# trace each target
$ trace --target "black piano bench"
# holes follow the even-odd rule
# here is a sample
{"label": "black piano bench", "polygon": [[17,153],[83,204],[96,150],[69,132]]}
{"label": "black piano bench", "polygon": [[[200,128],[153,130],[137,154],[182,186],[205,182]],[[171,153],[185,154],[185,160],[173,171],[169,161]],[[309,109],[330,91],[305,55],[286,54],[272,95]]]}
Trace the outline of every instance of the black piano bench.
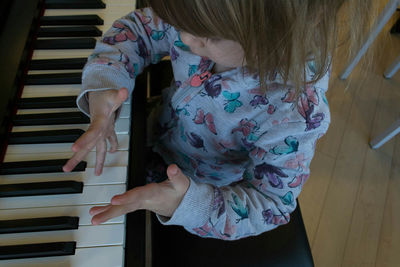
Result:
{"label": "black piano bench", "polygon": [[233,267],[257,267],[261,266],[276,267],[309,267],[314,266],[314,264],[299,205],[291,215],[291,219],[289,223],[281,226],[272,231],[266,232],[258,236],[250,237],[233,241],[226,241],[208,238],[201,238],[186,231],[183,227],[177,226],[164,226],[158,222],[156,216],[152,213],[152,267],[165,266],[184,267],[220,267],[224,266]]}

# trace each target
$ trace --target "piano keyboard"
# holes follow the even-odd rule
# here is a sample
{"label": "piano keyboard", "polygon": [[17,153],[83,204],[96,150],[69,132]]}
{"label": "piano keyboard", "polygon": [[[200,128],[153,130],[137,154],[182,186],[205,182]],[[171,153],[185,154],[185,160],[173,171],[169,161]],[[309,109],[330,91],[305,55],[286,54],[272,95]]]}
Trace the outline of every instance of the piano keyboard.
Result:
{"label": "piano keyboard", "polygon": [[[107,154],[103,172],[100,176],[94,176],[95,151],[90,152],[85,160],[86,166],[83,170],[69,173],[58,172],[40,173],[0,174],[0,266],[15,267],[47,267],[51,266],[70,267],[107,267],[124,265],[125,223],[125,216],[118,217],[98,226],[91,226],[89,211],[92,206],[108,204],[112,196],[126,192],[131,104],[129,99],[124,103],[115,127],[119,143],[117,152]],[[52,77],[51,82],[37,83],[39,76],[28,77],[22,93],[22,99],[35,104],[27,108],[22,106],[17,111],[19,125],[12,128],[12,137],[3,162],[21,162],[21,166],[29,165],[25,161],[68,159],[72,156],[71,148],[72,142],[70,136],[59,136],[64,133],[75,136],[88,128],[88,122],[83,119],[77,123],[64,124],[69,116],[73,122],[78,109],[70,104],[70,96],[76,97],[80,92],[80,84],[71,79],[59,83],[51,75],[61,74],[65,76],[79,77],[82,66],[82,58],[86,58],[92,53],[92,48],[76,49],[54,49],[55,46],[44,49],[37,46],[32,59],[39,65],[32,65],[27,76],[34,75],[52,74],[44,77]],[[135,0],[45,0],[47,7],[62,7],[58,9],[45,9],[43,23],[51,26],[43,26],[39,33],[39,41],[53,39],[62,40],[61,47],[70,40],[77,41],[81,38],[96,38],[110,28],[113,22],[135,8]],[[63,181],[67,184],[79,185],[76,193],[53,194],[54,189]],[[66,104],[61,107],[37,103],[41,98],[62,97],[53,99]],[[41,60],[61,58],[61,62],[53,61],[52,69],[40,69]],[[82,4],[89,6],[103,2],[106,8],[74,9],[69,8]],[[54,24],[54,16],[60,16],[59,21],[70,25],[61,27]],[[28,196],[10,196],[10,194],[19,194],[21,189],[28,188]],[[31,144],[25,144],[27,132],[33,132],[34,137],[29,137]],[[71,67],[59,63],[73,58],[81,58],[71,61]],[[87,29],[77,28],[80,24],[89,25]],[[61,122],[56,122],[57,116],[61,116]],[[100,22],[104,25],[92,25]]]}

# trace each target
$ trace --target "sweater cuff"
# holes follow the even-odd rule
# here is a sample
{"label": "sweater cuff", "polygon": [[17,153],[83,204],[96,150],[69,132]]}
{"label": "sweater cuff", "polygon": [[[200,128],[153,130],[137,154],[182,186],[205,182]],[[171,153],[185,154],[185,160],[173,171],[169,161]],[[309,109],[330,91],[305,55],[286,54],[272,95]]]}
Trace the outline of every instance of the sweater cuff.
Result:
{"label": "sweater cuff", "polygon": [[[82,90],[81,94],[77,97],[76,103],[79,109],[86,115],[90,117],[88,98],[88,92],[92,91],[105,90],[113,89],[118,90],[123,87],[127,88],[130,95],[132,92],[135,84],[135,80],[131,78],[126,77],[122,72],[118,70],[113,67],[103,65],[93,64],[85,67],[82,78]],[[119,112],[116,113],[119,115]]]}
{"label": "sweater cuff", "polygon": [[205,224],[208,220],[211,215],[212,207],[211,205],[213,200],[211,196],[213,196],[213,188],[210,184],[198,183],[191,179],[190,180],[190,185],[184,197],[172,216],[171,218],[156,214],[157,217],[161,224],[166,225],[180,225],[186,228],[191,229],[199,227]]}
{"label": "sweater cuff", "polygon": [[[89,92],[94,91],[100,91],[109,90],[111,89],[118,90],[114,88],[99,88],[97,89],[87,89],[80,93],[76,100],[76,104],[80,111],[86,115],[86,116],[90,117],[89,101],[88,94]],[[119,115],[119,109],[118,108],[117,115]],[[119,116],[115,117],[118,118],[118,117]]]}

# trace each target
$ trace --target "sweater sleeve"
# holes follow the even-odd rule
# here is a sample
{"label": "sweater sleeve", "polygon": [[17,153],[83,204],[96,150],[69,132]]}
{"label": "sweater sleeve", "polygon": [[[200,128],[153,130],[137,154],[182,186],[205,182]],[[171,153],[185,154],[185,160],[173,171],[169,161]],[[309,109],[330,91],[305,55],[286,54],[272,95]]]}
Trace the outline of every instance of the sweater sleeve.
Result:
{"label": "sweater sleeve", "polygon": [[176,32],[174,28],[160,20],[153,12],[151,8],[147,8],[137,10],[115,21],[112,26],[97,43],[93,53],[89,56],[88,61],[84,68],[82,78],[82,91],[77,100],[77,104],[81,111],[89,116],[89,111],[87,95],[88,91],[126,88],[131,92],[133,91],[136,76],[148,65],[157,63],[165,56],[169,54],[171,40],[173,39]]}
{"label": "sweater sleeve", "polygon": [[[315,150],[316,141],[327,131],[330,122],[322,122],[317,128],[307,129],[304,122],[289,122],[274,126],[257,140],[248,152],[249,160],[246,168],[237,182],[228,186],[218,187],[209,184],[199,183],[190,178],[190,186],[182,201],[171,218],[158,216],[159,220],[165,225],[182,225],[190,232],[201,236],[229,240],[233,240],[262,233],[274,229],[280,225],[288,223],[290,219],[290,213],[296,209],[296,200],[304,184],[309,176],[309,166]],[[282,136],[282,133],[292,133],[287,136]]]}

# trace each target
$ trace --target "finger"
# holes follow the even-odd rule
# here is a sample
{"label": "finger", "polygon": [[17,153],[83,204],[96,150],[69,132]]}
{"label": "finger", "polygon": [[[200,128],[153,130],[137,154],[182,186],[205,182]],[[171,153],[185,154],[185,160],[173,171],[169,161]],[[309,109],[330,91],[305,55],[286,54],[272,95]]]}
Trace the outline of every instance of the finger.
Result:
{"label": "finger", "polygon": [[91,221],[93,225],[97,225],[107,221],[111,219],[122,215],[128,212],[128,210],[125,205],[123,206],[116,206],[112,205],[109,209],[107,209],[104,211],[99,213],[93,217]]}
{"label": "finger", "polygon": [[85,158],[89,151],[85,150],[81,150],[77,152],[66,162],[66,163],[62,168],[64,172],[69,172],[71,171]]}
{"label": "finger", "polygon": [[133,194],[128,193],[131,191],[128,191],[123,194],[117,195],[115,195],[111,200],[111,204],[114,205],[123,205],[131,203],[133,200],[134,202],[134,198]]}
{"label": "finger", "polygon": [[117,136],[115,132],[116,131],[112,131],[111,135],[108,138],[110,145],[110,151],[108,151],[112,153],[117,151],[118,145],[118,141]]}
{"label": "finger", "polygon": [[113,106],[112,108],[112,112],[116,111],[123,103],[124,102],[128,99],[129,93],[128,89],[124,88],[120,88],[122,89],[119,89],[117,94],[114,100],[115,101]]}
{"label": "finger", "polygon": [[67,162],[63,167],[63,172],[69,172],[73,170],[79,162],[83,160],[90,151],[92,151],[98,141],[102,136],[101,134],[102,130],[98,123],[94,123],[93,125],[90,125],[88,131],[81,136],[74,144],[71,149],[75,152],[71,159],[67,161]]}
{"label": "finger", "polygon": [[168,177],[173,177],[177,175],[178,175],[179,169],[179,168],[176,164],[172,164],[170,165],[169,165],[167,169],[167,173]]}
{"label": "finger", "polygon": [[114,205],[127,205],[125,204],[134,205],[134,209],[138,209],[140,208],[141,198],[143,198],[149,190],[151,190],[152,185],[148,183],[148,185],[136,187],[124,193],[119,195],[115,195],[111,200],[111,204]]}
{"label": "finger", "polygon": [[96,147],[96,156],[95,171],[95,175],[99,176],[102,172],[106,156],[107,146],[106,140],[103,139],[103,140],[98,141]]}
{"label": "finger", "polygon": [[[64,173],[65,172],[70,172],[79,164],[80,160],[78,160],[74,157],[72,157],[72,158],[68,160],[64,166],[62,168]],[[74,155],[75,157],[75,154]]]}
{"label": "finger", "polygon": [[105,206],[97,206],[93,207],[89,210],[89,214],[92,216],[94,216],[102,212],[103,212],[112,207],[112,205],[107,205]]}
{"label": "finger", "polygon": [[188,178],[186,176],[180,169],[176,164],[172,164],[168,166],[167,171],[167,175],[173,186],[177,190],[186,192],[186,191],[189,186],[190,182]]}
{"label": "finger", "polygon": [[104,135],[103,133],[105,129],[107,124],[107,120],[104,119],[99,116],[92,121],[88,129],[81,137],[76,140],[72,146],[72,151],[77,152],[83,149],[89,150],[89,151],[93,149],[96,143],[96,141]]}

